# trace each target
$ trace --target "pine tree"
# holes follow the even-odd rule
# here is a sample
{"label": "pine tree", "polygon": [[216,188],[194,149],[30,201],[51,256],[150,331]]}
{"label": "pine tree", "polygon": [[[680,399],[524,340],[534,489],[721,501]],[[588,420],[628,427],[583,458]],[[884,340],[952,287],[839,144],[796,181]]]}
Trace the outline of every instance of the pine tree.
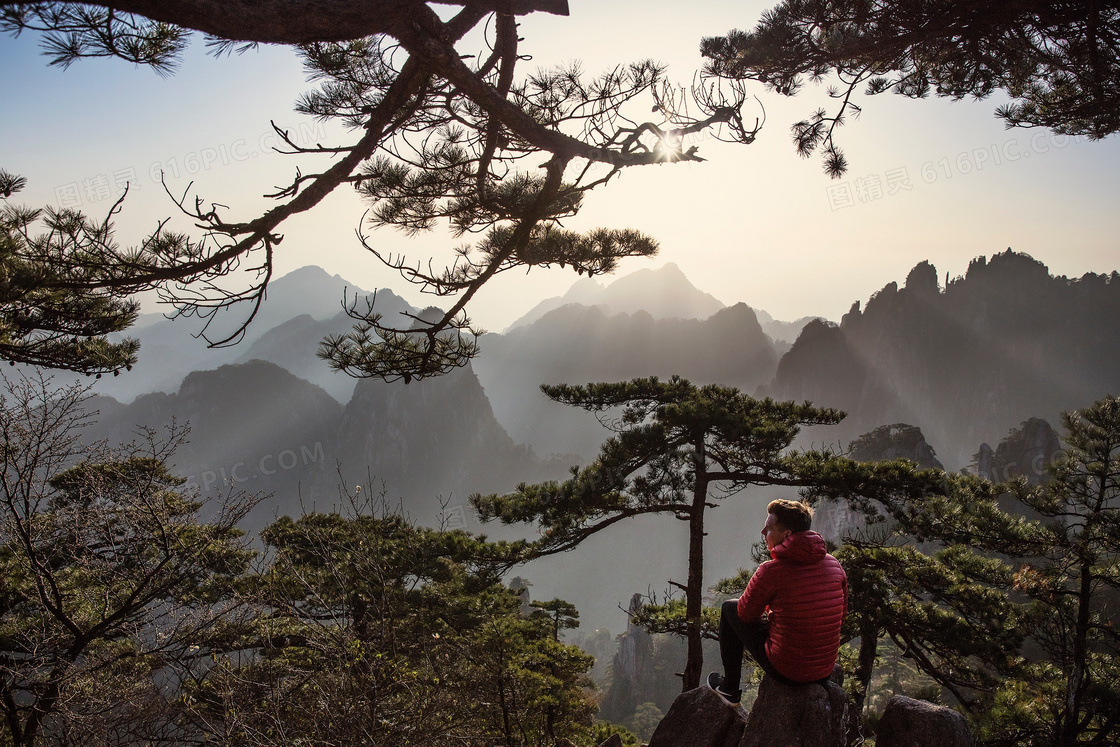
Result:
{"label": "pine tree", "polygon": [[[0,169],[0,324],[0,360],[43,367],[67,369],[88,374],[117,373],[135,362],[139,344],[129,337],[118,342],[109,340],[109,334],[122,331],[135,321],[139,305],[120,292],[94,287],[99,274],[98,257],[117,252],[110,221],[98,224],[75,210],[32,209],[11,204],[8,200],[25,186],[27,180]],[[47,231],[35,233],[40,222]],[[81,258],[81,265],[75,263],[74,258]]]}
{"label": "pine tree", "polygon": [[[244,745],[279,745],[308,740],[324,745],[494,744],[508,747],[553,744],[564,738],[586,743],[595,706],[588,693],[591,657],[556,640],[554,619],[521,614],[521,594],[502,585],[499,572],[515,547],[488,543],[465,532],[424,529],[373,505],[356,501],[343,512],[279,519],[261,532],[270,558],[253,585],[261,614],[244,638],[243,649],[253,655],[222,657],[214,671],[189,694],[212,739],[233,739]],[[563,614],[571,605],[556,599],[547,605]]]}
{"label": "pine tree", "polygon": [[1059,686],[1060,700],[1052,705],[1053,744],[1065,747],[1082,743],[1105,743],[1116,740],[1120,734],[1120,615],[1116,605],[1120,599],[1120,397],[1105,397],[1087,408],[1063,414],[1065,454],[1047,467],[1048,481],[1030,488],[1025,480],[1016,482],[1012,495],[1044,518],[1038,523],[1046,545],[1017,572],[1015,590],[1032,598],[1032,639],[1046,654],[1046,664],[1040,667],[1039,690],[1048,679]]}
{"label": "pine tree", "polygon": [[707,509],[717,507],[712,498],[732,495],[751,485],[804,485],[799,468],[801,457],[788,451],[801,426],[838,423],[843,413],[806,404],[755,399],[730,388],[713,385],[698,387],[677,376],[663,382],[655,378],[601,384],[542,386],[543,392],[556,401],[600,413],[621,408],[621,415],[610,422],[617,434],[602,445],[599,456],[583,469],[573,468],[570,480],[518,486],[514,493],[505,495],[473,495],[470,499],[483,521],[536,522],[543,535],[530,550],[534,557],[571,550],[588,537],[630,517],[660,513],[670,514],[689,524],[688,573],[686,584],[676,584],[685,594],[688,658],[682,682],[686,690],[699,685],[702,667],[702,607],[705,522]]}
{"label": "pine tree", "polygon": [[198,518],[203,507],[166,468],[167,460],[186,434],[174,428],[164,439],[151,432],[135,444],[111,450],[81,445],[80,432],[91,416],[84,408],[85,389],[74,386],[54,390],[46,379],[5,380],[0,396],[0,710],[0,740],[6,745],[155,743],[176,732],[186,718],[181,704],[171,694],[181,682],[193,678],[199,662],[226,645],[228,627],[237,621],[242,609],[233,591],[252,554],[235,523],[253,506],[250,497],[234,493],[220,505],[207,505],[208,522]]}
{"label": "pine tree", "polygon": [[[136,250],[107,249],[97,257],[98,272],[90,274],[83,256],[71,257],[74,288],[120,294],[158,288],[180,313],[207,319],[203,334],[212,346],[236,343],[255,314],[270,279],[284,220],[313,208],[340,186],[356,189],[368,205],[367,220],[358,230],[366,250],[420,290],[449,300],[447,308],[432,316],[384,320],[371,303],[349,305],[354,331],[325,339],[319,352],[333,367],[354,375],[407,381],[438,375],[465,364],[478,352],[477,334],[465,310],[471,299],[495,274],[554,265],[588,275],[609,273],[621,258],[655,254],[657,242],[635,230],[604,227],[580,233],[562,228],[561,221],[579,211],[585,194],[630,167],[703,160],[682,138],[702,132],[735,142],[752,143],[761,123],[744,121],[745,89],[740,83],[699,80],[686,107],[678,89],[666,85],[664,67],[649,61],[619,66],[597,77],[584,76],[576,64],[524,74],[517,17],[533,11],[568,12],[564,0],[467,0],[445,21],[427,1],[406,0],[340,5],[247,3],[151,3],[127,8],[49,2],[0,6],[0,31],[41,33],[53,62],[65,66],[85,56],[114,56],[167,71],[173,66],[192,28],[208,33],[218,54],[256,42],[294,44],[319,87],[299,99],[299,113],[341,123],[353,134],[349,142],[300,147],[282,127],[275,128],[281,151],[302,159],[291,182],[271,195],[279,204],[256,218],[234,219],[214,200],[183,194],[176,207],[203,232],[196,237],[171,232],[163,225]],[[457,258],[445,269],[383,251],[366,239],[368,229],[394,228],[410,236],[440,227],[466,243],[456,248]],[[228,335],[209,328],[216,314],[234,307],[248,312]],[[657,121],[646,121],[651,102]]]}
{"label": "pine tree", "polygon": [[796,95],[805,77],[815,81],[834,73],[839,85],[829,88],[829,95],[840,102],[836,113],[820,110],[791,128],[798,152],[807,156],[820,147],[825,155],[825,171],[835,178],[844,173],[848,163],[832,137],[849,113],[858,116],[861,107],[852,99],[861,86],[869,96],[888,91],[912,98],[938,96],[981,99],[1001,90],[1013,99],[995,111],[1010,127],[1046,127],[1058,133],[1101,139],[1120,130],[1120,3],[1083,1],[1056,3],[1034,0],[1011,3],[920,2],[916,0],[882,0],[875,2],[844,2],[836,0],[784,0],[766,13],[752,32],[733,31],[724,36],[704,39],[701,48],[713,73],[733,78],[758,80],[782,95]]}
{"label": "pine tree", "polygon": [[851,594],[849,635],[861,637],[857,683],[866,692],[879,636],[888,635],[919,669],[950,691],[973,718],[987,743],[1063,747],[1114,742],[1120,726],[1120,692],[1115,685],[1120,668],[1120,636],[1116,634],[1120,547],[1120,400],[1108,396],[1087,408],[1063,415],[1065,452],[1047,467],[1047,479],[1041,483],[1020,477],[1005,483],[916,469],[907,462],[861,463],[834,461],[818,473],[811,490],[817,497],[842,495],[857,485],[864,496],[854,500],[881,531],[851,538],[837,553],[849,574]]}

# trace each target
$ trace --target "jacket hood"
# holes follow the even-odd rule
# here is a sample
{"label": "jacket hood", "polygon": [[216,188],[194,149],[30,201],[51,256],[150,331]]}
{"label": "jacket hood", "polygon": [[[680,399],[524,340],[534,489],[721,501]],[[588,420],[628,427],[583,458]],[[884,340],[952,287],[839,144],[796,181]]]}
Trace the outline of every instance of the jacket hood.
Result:
{"label": "jacket hood", "polygon": [[821,560],[827,553],[826,543],[821,535],[814,531],[810,530],[791,534],[771,551],[771,558],[803,563],[812,563]]}

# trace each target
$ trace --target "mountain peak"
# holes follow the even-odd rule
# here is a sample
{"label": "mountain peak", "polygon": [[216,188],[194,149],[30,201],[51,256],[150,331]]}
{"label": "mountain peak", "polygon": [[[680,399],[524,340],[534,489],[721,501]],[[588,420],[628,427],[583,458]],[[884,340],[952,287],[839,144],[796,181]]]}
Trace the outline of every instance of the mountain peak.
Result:
{"label": "mountain peak", "polygon": [[318,266],[308,265],[292,271],[270,282],[266,295],[268,306],[277,307],[282,317],[277,322],[290,318],[290,313],[285,313],[285,309],[298,309],[300,313],[307,313],[317,319],[331,318],[340,311],[344,295],[349,297],[370,295],[368,291],[362,289],[338,275],[332,275]]}
{"label": "mountain peak", "polygon": [[324,269],[316,265],[306,265],[287,273],[277,278],[275,282],[287,282],[313,280],[317,280],[342,279],[337,275],[331,275]]}
{"label": "mountain peak", "polygon": [[586,306],[602,306],[607,314],[647,312],[655,319],[672,318],[705,319],[725,307],[721,301],[695,287],[675,263],[668,263],[658,269],[645,268],[615,279],[605,286],[590,278],[580,279],[562,296],[546,299],[509,326],[506,331],[531,324],[547,313],[561,306],[575,303]]}
{"label": "mountain peak", "polygon": [[591,277],[580,277],[561,298],[566,303],[581,303],[586,299],[592,298],[602,293],[604,289],[604,285],[598,281]]}

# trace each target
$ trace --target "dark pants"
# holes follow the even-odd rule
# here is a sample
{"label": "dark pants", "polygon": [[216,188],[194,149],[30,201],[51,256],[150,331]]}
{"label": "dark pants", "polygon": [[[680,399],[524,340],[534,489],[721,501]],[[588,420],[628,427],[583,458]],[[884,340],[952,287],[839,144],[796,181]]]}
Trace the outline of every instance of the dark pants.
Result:
{"label": "dark pants", "polygon": [[748,652],[760,668],[768,675],[780,683],[793,686],[800,684],[783,676],[774,667],[767,656],[765,645],[768,635],[768,624],[764,619],[745,623],[739,618],[737,610],[738,599],[725,601],[721,606],[720,637],[720,650],[724,673],[724,683],[719,687],[728,691],[739,690],[744,650]]}

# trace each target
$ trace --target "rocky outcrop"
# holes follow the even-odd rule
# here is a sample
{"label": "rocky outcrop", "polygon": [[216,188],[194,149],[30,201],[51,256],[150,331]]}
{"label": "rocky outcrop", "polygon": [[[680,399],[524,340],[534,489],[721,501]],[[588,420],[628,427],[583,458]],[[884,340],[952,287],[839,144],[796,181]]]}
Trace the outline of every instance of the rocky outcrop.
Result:
{"label": "rocky outcrop", "polygon": [[[890,391],[879,383],[872,365],[862,353],[853,346],[841,327],[822,319],[816,319],[806,324],[792,346],[780,359],[773,383],[759,389],[759,394],[780,399],[808,400],[817,405],[838,408],[859,418],[861,424],[896,419],[901,405]],[[829,439],[844,435],[849,439],[861,431],[849,432],[842,428],[829,430]],[[858,302],[848,314],[858,313]]]}
{"label": "rocky outcrop", "polygon": [[[537,459],[529,448],[515,443],[494,417],[490,403],[469,364],[444,375],[407,384],[370,379],[361,380],[339,418],[335,434],[337,455],[346,484],[364,484],[370,475],[389,484],[390,499],[406,495],[405,508],[416,522],[431,525],[441,510],[436,496],[452,496],[449,507],[461,517],[470,513],[465,497],[473,492],[503,492],[522,481],[530,482],[561,477],[572,460],[549,462]],[[451,528],[467,528],[462,521]]]}
{"label": "rocky outcrop", "polygon": [[640,682],[652,674],[652,655],[653,643],[651,637],[644,627],[635,624],[632,619],[642,605],[642,596],[634,593],[629,606],[629,617],[626,630],[618,639],[618,649],[612,661],[610,687],[606,693],[601,708],[605,718],[621,723],[633,712],[638,702],[637,697]]}
{"label": "rocky outcrop", "polygon": [[896,695],[891,698],[876,728],[876,747],[972,747],[973,739],[963,716],[953,709],[902,696]]}
{"label": "rocky outcrop", "polygon": [[702,686],[683,693],[676,699],[650,740],[649,747],[738,747],[747,718],[740,708],[729,707],[709,688]]}
{"label": "rocky outcrop", "polygon": [[939,285],[936,270],[926,262],[915,268],[902,286],[891,282],[870,298],[862,310],[857,303],[837,327],[810,323],[779,364],[775,380],[767,392],[778,399],[810,399],[817,405],[844,408],[849,416],[826,437],[846,441],[878,424],[902,421],[918,425],[941,452],[940,458],[952,471],[967,465],[975,445],[1036,415],[1054,421],[1060,412],[1085,406],[1115,388],[1120,378],[1120,325],[1102,325],[1100,321],[1120,315],[1120,274],[1088,275],[1075,279],[1052,276],[1046,266],[1024,254],[1009,251],[971,262],[966,275]]}
{"label": "rocky outcrop", "polygon": [[626,631],[618,637],[618,647],[611,664],[610,685],[605,694],[601,706],[601,718],[616,723],[627,723],[641,703],[652,703],[664,712],[670,707],[680,690],[680,680],[675,674],[685,658],[684,641],[676,636],[651,636],[644,626],[632,622],[646,598],[639,594],[633,594],[628,608],[629,616]]}
{"label": "rocky outcrop", "polygon": [[789,687],[781,684],[768,677],[761,682],[758,695],[748,715],[740,708],[728,707],[710,688],[702,687],[682,693],[676,700],[654,733],[648,747],[770,747],[777,744],[786,747],[842,747],[845,743],[843,729],[846,697],[843,688],[832,680],[825,687],[817,684]]}
{"label": "rocky outcrop", "polygon": [[905,459],[916,463],[919,467],[927,469],[945,469],[937,458],[934,450],[927,442],[920,428],[904,423],[896,423],[891,425],[880,426],[858,438],[850,446],[849,458],[864,462],[875,462]]}
{"label": "rocky outcrop", "polygon": [[844,690],[839,684],[829,681],[826,686],[816,685],[789,687],[765,677],[760,685],[758,696],[749,715],[738,747],[771,747],[776,744],[791,747],[845,747],[844,724],[846,697]]}
{"label": "rocky outcrop", "polygon": [[129,441],[140,427],[162,428],[173,421],[190,426],[189,440],[173,455],[173,470],[187,480],[186,489],[198,489],[203,497],[215,497],[231,487],[268,496],[241,523],[249,532],[260,529],[278,514],[299,515],[303,499],[307,506],[320,505],[326,497],[336,495],[334,431],[344,409],[327,392],[270,363],[256,360],[245,364],[224,366],[212,371],[195,371],[186,376],[176,394],[154,393],[140,397],[128,405],[104,408],[104,397],[91,402],[104,414],[84,435],[88,438],[107,438],[110,442]]}
{"label": "rocky outcrop", "polygon": [[[907,459],[926,469],[944,469],[933,449],[927,442],[920,428],[902,422],[878,427],[861,436],[850,444],[848,456],[852,459],[863,462],[875,462]],[[865,515],[850,508],[846,502],[828,501],[820,504],[816,509],[812,527],[827,540],[838,544],[866,528],[868,524]]]}
{"label": "rocky outcrop", "polygon": [[1054,461],[1061,448],[1058,436],[1048,422],[1039,418],[1030,418],[1008,434],[994,451],[984,442],[974,457],[973,472],[980,477],[996,481],[1004,481],[1017,477],[1024,477],[1030,486],[1041,484],[1046,474],[1046,467]]}

